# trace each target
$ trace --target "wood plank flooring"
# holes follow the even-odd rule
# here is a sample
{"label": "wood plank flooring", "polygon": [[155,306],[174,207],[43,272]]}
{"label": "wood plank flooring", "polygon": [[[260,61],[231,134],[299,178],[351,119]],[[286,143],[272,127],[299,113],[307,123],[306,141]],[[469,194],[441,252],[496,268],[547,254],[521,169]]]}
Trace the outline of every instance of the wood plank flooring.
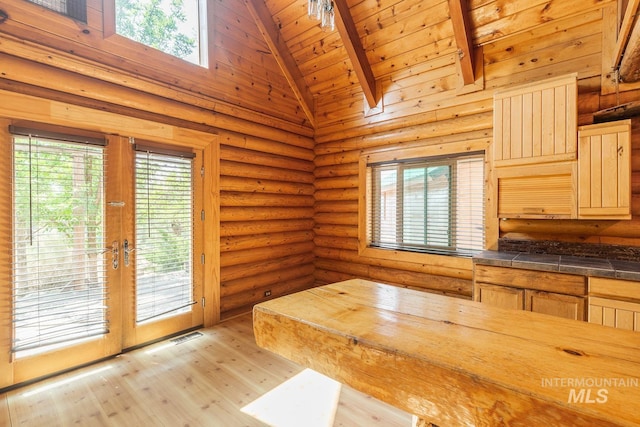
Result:
{"label": "wood plank flooring", "polygon": [[[255,346],[250,315],[245,315],[199,331],[203,336],[177,344],[165,341],[121,355],[115,358],[7,392],[0,395],[0,426],[14,427],[99,426],[168,426],[202,426],[223,427],[272,425],[276,427],[300,426],[311,427],[314,420],[286,419],[275,422],[259,416],[254,417],[242,411],[244,407],[303,372],[302,367]],[[336,408],[327,407],[333,421],[317,427],[344,426],[363,426],[408,427],[412,424],[410,415],[344,386],[335,385],[339,388],[339,400]],[[310,383],[294,389],[295,396],[282,396],[269,410],[276,413],[294,414],[293,405],[298,405],[302,399],[312,400],[312,408],[321,409],[327,399]]]}

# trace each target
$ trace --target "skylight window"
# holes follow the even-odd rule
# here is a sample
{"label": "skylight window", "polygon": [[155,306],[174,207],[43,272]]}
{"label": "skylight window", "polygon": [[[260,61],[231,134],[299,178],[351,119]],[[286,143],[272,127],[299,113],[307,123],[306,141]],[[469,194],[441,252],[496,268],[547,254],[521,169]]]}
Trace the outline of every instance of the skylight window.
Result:
{"label": "skylight window", "polygon": [[197,65],[207,66],[206,31],[205,19],[206,15],[206,0],[115,0],[116,33],[125,37]]}

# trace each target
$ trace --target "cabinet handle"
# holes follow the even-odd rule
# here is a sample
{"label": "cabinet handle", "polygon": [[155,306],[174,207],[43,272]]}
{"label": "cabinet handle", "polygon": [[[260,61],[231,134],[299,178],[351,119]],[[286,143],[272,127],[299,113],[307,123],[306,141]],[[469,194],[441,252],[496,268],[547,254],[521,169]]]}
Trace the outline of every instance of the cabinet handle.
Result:
{"label": "cabinet handle", "polygon": [[545,212],[545,210],[544,208],[534,207],[526,207],[522,209],[524,214],[541,214]]}

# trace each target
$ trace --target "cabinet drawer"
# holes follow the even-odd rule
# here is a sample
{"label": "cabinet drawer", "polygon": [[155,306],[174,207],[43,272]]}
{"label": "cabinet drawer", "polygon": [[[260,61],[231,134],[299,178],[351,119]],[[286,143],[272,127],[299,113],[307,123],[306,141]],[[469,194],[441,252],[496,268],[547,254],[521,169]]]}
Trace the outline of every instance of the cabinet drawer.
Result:
{"label": "cabinet drawer", "polygon": [[610,297],[614,299],[633,300],[640,302],[640,282],[617,279],[590,277],[589,280],[589,294],[591,295],[605,297]]}
{"label": "cabinet drawer", "polygon": [[561,273],[538,271],[504,267],[476,265],[474,269],[474,281],[479,282],[518,288],[523,288],[565,294],[579,296],[586,296],[586,282],[585,277],[581,276]]}

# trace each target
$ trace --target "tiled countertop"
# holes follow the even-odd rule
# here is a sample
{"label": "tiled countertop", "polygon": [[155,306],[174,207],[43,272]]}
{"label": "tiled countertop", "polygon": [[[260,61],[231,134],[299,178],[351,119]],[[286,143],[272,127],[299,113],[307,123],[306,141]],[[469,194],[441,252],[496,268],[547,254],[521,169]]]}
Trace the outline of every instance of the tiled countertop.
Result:
{"label": "tiled countertop", "polygon": [[640,262],[625,261],[560,255],[534,254],[514,252],[483,251],[473,257],[474,264],[519,268],[542,271],[550,271],[589,276],[615,278],[627,280],[640,281]]}

